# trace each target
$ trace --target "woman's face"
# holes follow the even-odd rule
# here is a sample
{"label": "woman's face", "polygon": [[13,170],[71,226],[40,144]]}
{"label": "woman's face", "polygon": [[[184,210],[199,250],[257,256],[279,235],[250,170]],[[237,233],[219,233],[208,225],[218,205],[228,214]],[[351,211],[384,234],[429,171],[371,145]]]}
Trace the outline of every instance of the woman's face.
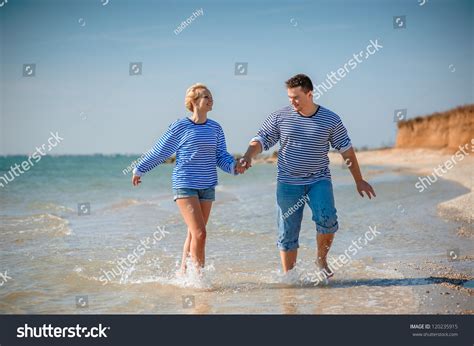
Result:
{"label": "woman's face", "polygon": [[207,112],[212,110],[213,102],[212,94],[208,90],[204,89],[200,90],[200,95],[198,99],[196,100],[195,105],[195,109],[201,111],[207,111]]}

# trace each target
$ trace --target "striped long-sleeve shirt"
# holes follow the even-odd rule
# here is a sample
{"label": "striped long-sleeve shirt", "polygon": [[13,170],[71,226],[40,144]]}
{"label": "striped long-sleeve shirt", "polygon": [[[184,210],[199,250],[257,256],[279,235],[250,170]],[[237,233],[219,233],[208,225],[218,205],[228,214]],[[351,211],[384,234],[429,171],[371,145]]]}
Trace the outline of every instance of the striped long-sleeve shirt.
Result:
{"label": "striped long-sleeve shirt", "polygon": [[330,145],[341,153],[349,149],[352,145],[346,129],[338,115],[321,105],[312,116],[306,117],[301,115],[291,106],[287,106],[269,115],[256,135],[251,141],[258,141],[262,144],[263,150],[268,150],[277,143],[281,144],[278,154],[278,171],[277,178],[279,182],[296,185],[310,184],[322,179],[331,180],[328,153]]}
{"label": "striped long-sleeve shirt", "polygon": [[216,186],[218,182],[217,173],[217,166],[227,173],[234,174],[235,161],[232,155],[227,152],[226,143],[224,133],[220,125],[215,120],[207,119],[205,123],[200,124],[194,123],[190,118],[184,118],[178,120],[171,124],[166,132],[146,154],[134,170],[133,173],[140,176],[162,163],[173,154],[176,152],[176,164],[172,174],[173,188],[187,188],[202,189]]}

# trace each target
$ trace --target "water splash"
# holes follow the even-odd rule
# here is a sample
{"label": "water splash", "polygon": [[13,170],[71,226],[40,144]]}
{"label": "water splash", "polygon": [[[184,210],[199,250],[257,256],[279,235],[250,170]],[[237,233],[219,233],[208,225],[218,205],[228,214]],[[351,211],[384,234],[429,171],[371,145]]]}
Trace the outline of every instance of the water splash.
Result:
{"label": "water splash", "polygon": [[273,280],[278,283],[286,285],[295,286],[323,286],[328,285],[328,280],[322,275],[317,275],[319,269],[315,268],[311,268],[300,260],[298,260],[294,268],[285,273],[280,270],[273,271]]}
{"label": "water splash", "polygon": [[215,275],[215,268],[213,263],[207,265],[203,268],[197,268],[189,256],[186,260],[186,271],[183,273],[179,267],[179,263],[177,261],[176,265],[177,269],[175,273],[175,277],[170,280],[170,283],[177,286],[185,288],[190,288],[207,289],[212,288],[212,282]]}

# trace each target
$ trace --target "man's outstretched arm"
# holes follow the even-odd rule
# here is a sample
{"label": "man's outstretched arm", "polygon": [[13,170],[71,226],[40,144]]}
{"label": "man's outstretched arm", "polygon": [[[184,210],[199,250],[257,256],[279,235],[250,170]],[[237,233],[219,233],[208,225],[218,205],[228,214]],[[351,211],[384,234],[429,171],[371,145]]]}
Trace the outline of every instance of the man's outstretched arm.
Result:
{"label": "man's outstretched arm", "polygon": [[262,152],[262,144],[258,141],[251,141],[248,148],[246,152],[242,158],[245,162],[244,162],[247,169],[251,167],[252,159],[254,159],[258,154]]}
{"label": "man's outstretched arm", "polygon": [[358,193],[364,198],[364,191],[371,200],[371,196],[376,197],[375,193],[371,185],[364,180],[363,179],[354,149],[352,147],[347,150],[341,153],[345,163],[348,167],[354,179]]}
{"label": "man's outstretched arm", "polygon": [[260,153],[264,151],[268,150],[272,147],[277,144],[280,138],[280,133],[278,123],[278,113],[276,112],[271,114],[266,118],[261,127],[257,133],[257,135],[250,140],[249,146],[244,156],[240,160],[241,164],[247,169],[251,167],[252,160]]}

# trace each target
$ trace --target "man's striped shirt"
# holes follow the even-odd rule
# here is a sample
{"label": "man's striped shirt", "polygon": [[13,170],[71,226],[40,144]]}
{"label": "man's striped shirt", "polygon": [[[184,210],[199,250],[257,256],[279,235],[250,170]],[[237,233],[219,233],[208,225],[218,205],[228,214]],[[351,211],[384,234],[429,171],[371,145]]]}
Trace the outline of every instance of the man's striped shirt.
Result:
{"label": "man's striped shirt", "polygon": [[346,129],[338,115],[321,105],[312,116],[306,117],[301,115],[291,106],[287,106],[269,115],[256,135],[251,141],[258,141],[262,144],[263,150],[268,150],[277,143],[281,144],[278,154],[278,171],[277,178],[279,182],[295,185],[309,184],[322,179],[331,180],[328,153],[330,146],[341,153],[349,149],[352,145]]}
{"label": "man's striped shirt", "polygon": [[200,124],[194,123],[190,118],[184,118],[178,120],[171,124],[166,132],[146,154],[134,170],[134,174],[141,176],[163,162],[176,152],[176,164],[172,174],[173,188],[187,188],[202,189],[216,186],[218,182],[216,166],[228,173],[234,174],[235,161],[232,155],[227,152],[226,143],[224,133],[220,125],[215,120],[207,119],[205,123]]}

